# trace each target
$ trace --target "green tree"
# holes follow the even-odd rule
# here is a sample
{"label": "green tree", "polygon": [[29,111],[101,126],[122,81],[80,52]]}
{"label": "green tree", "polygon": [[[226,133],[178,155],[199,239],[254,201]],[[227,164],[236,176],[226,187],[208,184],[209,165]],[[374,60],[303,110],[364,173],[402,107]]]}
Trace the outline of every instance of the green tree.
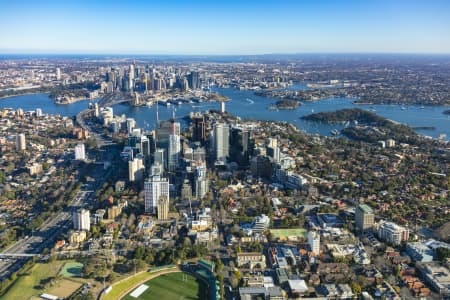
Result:
{"label": "green tree", "polygon": [[436,249],[436,255],[438,260],[440,261],[444,261],[450,258],[450,249],[442,247]]}
{"label": "green tree", "polygon": [[140,246],[136,247],[136,248],[134,252],[134,256],[133,254],[134,259],[142,259],[144,255],[145,251],[144,247],[143,246]]}

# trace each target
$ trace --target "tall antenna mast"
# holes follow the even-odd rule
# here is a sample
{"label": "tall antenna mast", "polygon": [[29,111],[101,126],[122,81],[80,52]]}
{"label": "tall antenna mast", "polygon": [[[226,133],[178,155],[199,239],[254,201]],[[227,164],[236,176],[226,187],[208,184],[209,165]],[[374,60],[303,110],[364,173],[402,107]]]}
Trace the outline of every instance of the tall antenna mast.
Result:
{"label": "tall antenna mast", "polygon": [[159,114],[158,105],[159,107],[158,102],[158,98],[156,98],[156,114],[157,128],[159,125]]}
{"label": "tall antenna mast", "polygon": [[158,102],[158,98],[156,98],[156,122],[157,120],[155,131],[155,137],[154,142],[155,150],[156,152],[157,145],[157,141],[158,137],[157,130],[159,126],[159,116],[158,105],[159,107]]}

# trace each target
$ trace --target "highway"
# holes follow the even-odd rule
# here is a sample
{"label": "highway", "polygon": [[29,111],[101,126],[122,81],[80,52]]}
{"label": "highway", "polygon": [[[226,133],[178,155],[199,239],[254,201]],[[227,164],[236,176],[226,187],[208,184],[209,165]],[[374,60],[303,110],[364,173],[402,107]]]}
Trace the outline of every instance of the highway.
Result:
{"label": "highway", "polygon": [[[56,239],[60,233],[65,232],[71,227],[72,211],[83,206],[89,201],[93,191],[85,189],[89,186],[85,186],[85,188],[79,191],[71,202],[66,210],[58,213],[43,223],[38,230],[34,231],[32,236],[21,239],[1,253],[0,252],[0,257],[9,257],[7,258],[0,258],[0,281],[10,276],[14,272],[18,270],[26,262],[33,256],[28,256],[18,257],[22,254],[27,254],[40,255],[45,248],[52,248]],[[16,259],[12,257],[17,256]]]}
{"label": "highway", "polygon": [[110,138],[106,138],[101,134],[97,133],[94,128],[91,127],[86,124],[85,119],[86,115],[88,115],[92,113],[92,109],[87,109],[77,114],[76,118],[77,122],[83,129],[88,131],[90,134],[96,141],[99,148],[104,147],[102,146],[112,145],[114,144]]}
{"label": "highway", "polygon": [[[90,201],[94,191],[103,184],[103,182],[110,176],[111,168],[106,173],[99,177],[99,181],[94,186],[84,185],[69,204],[66,210],[56,214],[44,222],[39,229],[34,231],[32,236],[21,239],[2,252],[0,254],[0,282],[4,279],[9,277],[12,273],[18,270],[34,255],[40,256],[45,248],[52,248],[58,236],[63,232],[67,232],[72,226],[72,212],[75,210],[84,206]],[[84,120],[85,114],[91,113],[91,110],[84,110],[77,115],[77,121],[83,129],[89,130],[92,136],[97,140],[97,144],[99,148],[114,144],[111,140],[96,132],[86,124]]]}

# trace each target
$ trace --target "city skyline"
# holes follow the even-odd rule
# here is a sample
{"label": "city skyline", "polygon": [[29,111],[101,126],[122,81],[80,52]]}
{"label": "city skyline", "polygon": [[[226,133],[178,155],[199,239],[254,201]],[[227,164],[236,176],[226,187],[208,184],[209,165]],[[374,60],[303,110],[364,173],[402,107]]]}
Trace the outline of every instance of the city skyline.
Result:
{"label": "city skyline", "polygon": [[411,53],[450,54],[450,38],[446,31],[450,26],[448,15],[450,4],[446,1],[349,1],[286,1],[281,4],[275,1],[249,1],[242,3],[231,1],[217,3],[176,1],[168,3],[148,3],[144,1],[134,1],[130,4],[117,1],[66,1],[62,3],[55,1],[47,1],[36,3],[30,1],[0,2],[0,54],[28,54],[35,53],[58,54],[116,54],[185,55],[239,55],[317,53]]}

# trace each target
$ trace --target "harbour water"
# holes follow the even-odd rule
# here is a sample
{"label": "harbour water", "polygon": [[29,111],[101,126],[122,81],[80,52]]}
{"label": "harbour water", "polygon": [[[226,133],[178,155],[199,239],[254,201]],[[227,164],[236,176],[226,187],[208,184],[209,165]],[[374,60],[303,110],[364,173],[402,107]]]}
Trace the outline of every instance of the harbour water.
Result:
{"label": "harbour water", "polygon": [[[315,133],[323,135],[330,135],[333,129],[342,129],[344,125],[331,125],[301,120],[300,117],[313,113],[327,111],[333,111],[346,108],[359,108],[371,110],[382,116],[398,122],[406,124],[412,127],[433,127],[436,129],[417,129],[418,133],[436,138],[442,133],[446,134],[446,139],[450,141],[450,116],[442,114],[449,107],[441,106],[427,106],[423,107],[415,105],[404,107],[397,105],[356,105],[352,103],[354,99],[342,98],[334,98],[312,102],[305,102],[295,110],[267,110],[268,106],[274,103],[277,99],[257,96],[251,91],[226,88],[215,88],[214,90],[231,99],[226,104],[226,110],[230,113],[243,119],[249,119],[283,121],[287,121],[297,125],[299,129],[309,133]],[[10,107],[14,109],[21,108],[25,111],[41,108],[44,113],[59,114],[66,116],[73,116],[88,106],[88,101],[82,101],[67,105],[58,105],[45,94],[33,94],[0,99],[0,108]],[[156,124],[156,106],[146,107],[133,107],[126,104],[118,104],[113,107],[116,115],[124,114],[128,117],[134,118],[139,126],[148,129],[154,128]],[[160,120],[170,119],[174,111],[181,124],[186,125],[182,118],[192,111],[220,110],[220,102],[214,103],[206,102],[204,103],[185,104],[166,107],[161,105],[158,107]]]}

